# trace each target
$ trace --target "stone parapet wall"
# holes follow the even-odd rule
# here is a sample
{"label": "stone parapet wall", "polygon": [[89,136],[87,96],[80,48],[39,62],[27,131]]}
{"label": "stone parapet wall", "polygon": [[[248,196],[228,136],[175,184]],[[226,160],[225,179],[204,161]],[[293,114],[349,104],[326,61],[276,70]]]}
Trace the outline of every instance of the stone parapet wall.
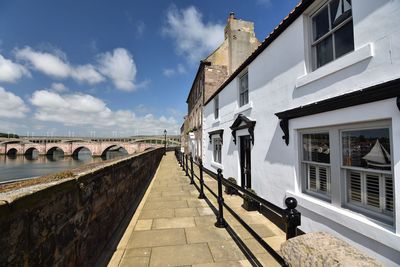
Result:
{"label": "stone parapet wall", "polygon": [[125,216],[135,203],[139,201],[158,167],[165,149],[154,149],[109,163],[94,170],[80,174],[75,177],[28,189],[0,194],[0,266],[93,266]]}

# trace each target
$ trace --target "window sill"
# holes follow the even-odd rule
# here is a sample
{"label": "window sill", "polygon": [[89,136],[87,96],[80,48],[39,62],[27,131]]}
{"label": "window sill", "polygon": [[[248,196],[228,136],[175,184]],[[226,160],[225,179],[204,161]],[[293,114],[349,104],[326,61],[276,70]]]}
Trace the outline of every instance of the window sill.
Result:
{"label": "window sill", "polygon": [[301,87],[313,82],[351,66],[357,63],[365,60],[374,56],[373,49],[373,45],[370,43],[366,45],[325,65],[319,68],[312,72],[308,73],[303,76],[297,78],[296,83],[296,88]]}
{"label": "window sill", "polygon": [[234,111],[234,114],[237,114],[245,111],[250,110],[253,108],[253,104],[251,100],[250,102],[238,108]]}
{"label": "window sill", "polygon": [[326,202],[304,194],[287,191],[286,194],[287,197],[293,197],[297,199],[299,204],[299,208],[308,210],[332,221],[333,222],[341,225],[369,238],[373,239],[396,250],[400,250],[400,236],[396,235],[395,231],[393,226],[387,225],[361,215],[346,209],[327,204]]}
{"label": "window sill", "polygon": [[223,165],[219,163],[212,161],[210,164],[211,166],[217,169],[219,169],[223,170]]}

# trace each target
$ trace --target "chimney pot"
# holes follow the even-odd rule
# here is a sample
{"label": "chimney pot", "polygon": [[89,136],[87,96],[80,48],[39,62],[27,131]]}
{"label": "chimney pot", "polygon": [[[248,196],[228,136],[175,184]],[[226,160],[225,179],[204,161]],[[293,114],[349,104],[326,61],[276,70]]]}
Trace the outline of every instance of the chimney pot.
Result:
{"label": "chimney pot", "polygon": [[230,12],[229,17],[230,19],[234,19],[235,17],[235,13],[234,12]]}

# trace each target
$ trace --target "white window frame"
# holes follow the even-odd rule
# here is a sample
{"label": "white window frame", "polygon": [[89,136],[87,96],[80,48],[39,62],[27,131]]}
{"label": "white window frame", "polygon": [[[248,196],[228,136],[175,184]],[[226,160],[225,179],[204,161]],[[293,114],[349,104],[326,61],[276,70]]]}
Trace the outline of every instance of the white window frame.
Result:
{"label": "white window frame", "polygon": [[[303,192],[323,200],[330,202],[331,196],[331,165],[332,163],[330,158],[330,163],[322,163],[304,160],[303,149],[303,135],[310,134],[321,134],[328,133],[330,141],[330,133],[328,129],[316,129],[314,130],[300,131],[300,147],[299,151],[300,155],[300,162],[301,178],[302,190]],[[316,176],[317,190],[310,189],[309,169],[311,165],[317,168],[316,173],[319,173],[319,167],[327,167],[327,193],[324,193],[318,189],[320,187],[319,182],[319,178]],[[331,145],[331,140],[330,143]]]}
{"label": "white window frame", "polygon": [[[331,24],[331,16],[329,3],[334,0],[326,0],[311,8],[308,12],[307,21],[306,25],[307,29],[305,31],[308,38],[308,42],[309,68],[310,72],[314,71],[332,62],[345,55],[354,51],[355,50],[354,37],[354,21],[353,24],[353,51],[349,51],[349,52],[336,58],[335,47],[334,32],[340,29],[349,22],[353,19],[353,8],[352,11],[352,15],[348,18],[332,29]],[[313,18],[326,6],[328,6],[328,11],[330,30],[325,34],[319,38],[315,42],[313,39]],[[333,59],[329,62],[319,67],[317,65],[316,45],[322,41],[330,36],[331,34],[333,39],[332,41],[333,43]]]}
{"label": "white window frame", "polygon": [[[349,210],[353,212],[361,213],[378,222],[390,225],[394,225],[396,207],[395,198],[396,192],[394,191],[395,185],[393,159],[393,139],[391,122],[390,119],[370,122],[360,123],[354,123],[329,127],[302,129],[298,129],[298,147],[300,179],[299,184],[300,188],[303,193],[319,199],[330,201],[326,196],[315,191],[307,190],[307,184],[308,180],[305,173],[304,163],[308,162],[303,160],[303,134],[316,134],[329,132],[330,152],[330,161],[331,205]],[[388,128],[390,141],[391,171],[369,169],[357,167],[343,166],[343,147],[342,132],[355,131],[374,129],[379,129],[382,128]],[[393,212],[389,214],[375,207],[363,205],[350,201],[348,190],[348,182],[347,173],[349,169],[356,171],[360,171],[364,173],[376,173],[386,175],[391,175],[393,188]],[[380,188],[380,199],[386,197],[381,194],[384,188],[381,183]],[[382,178],[379,182],[382,183]]]}
{"label": "white window frame", "polygon": [[[343,127],[339,130],[340,148],[340,169],[341,177],[344,181],[345,188],[344,197],[343,195],[344,200],[342,206],[362,213],[368,216],[390,224],[393,223],[395,206],[394,200],[395,198],[394,186],[393,145],[392,128],[390,122],[380,122],[377,124],[372,124],[368,127],[367,123],[360,127],[353,127],[351,126]],[[386,127],[389,131],[391,164],[391,170],[389,171],[347,166],[343,165],[342,154],[343,156],[343,145],[342,132],[377,129],[381,129]],[[380,202],[385,196],[384,190],[384,185],[382,181],[382,176],[389,175],[392,177],[393,193],[393,211],[391,214],[385,211],[381,208],[377,208],[366,203],[366,180],[365,176],[369,173],[379,175],[380,190],[379,194]],[[361,191],[362,203],[358,203],[349,199],[349,189],[348,172],[352,170],[361,173]],[[383,204],[384,208],[385,204]]]}
{"label": "white window frame", "polygon": [[[212,138],[213,152],[213,162],[218,164],[222,164],[222,147],[223,143],[221,138],[219,137],[214,137]],[[220,149],[218,150],[216,149],[217,147],[218,144],[220,147]]]}
{"label": "white window frame", "polygon": [[[248,70],[246,70],[239,76],[238,81],[238,106],[241,107],[246,105],[250,103],[249,94],[249,75]],[[241,92],[241,79],[247,75],[247,90]],[[243,94],[247,94],[247,102],[244,102],[244,99],[242,104],[242,95],[245,95]]]}

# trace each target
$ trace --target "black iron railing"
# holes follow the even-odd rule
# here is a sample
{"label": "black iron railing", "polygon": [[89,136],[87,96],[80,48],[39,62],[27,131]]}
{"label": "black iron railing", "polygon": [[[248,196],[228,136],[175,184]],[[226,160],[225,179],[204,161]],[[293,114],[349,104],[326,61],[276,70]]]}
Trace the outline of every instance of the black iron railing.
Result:
{"label": "black iron railing", "polygon": [[[215,226],[220,228],[227,227],[228,225],[223,216],[223,208],[225,207],[232,215],[258,242],[275,260],[283,266],[286,266],[284,259],[255,231],[227,204],[224,201],[222,191],[222,185],[228,186],[235,189],[241,193],[237,194],[242,197],[246,196],[256,202],[265,209],[267,209],[269,214],[273,214],[274,217],[279,217],[284,227],[286,234],[286,240],[297,236],[297,228],[301,223],[301,214],[296,210],[297,202],[295,198],[290,197],[286,198],[285,203],[287,208],[283,209],[245,189],[231,182],[223,177],[222,171],[220,168],[216,174],[202,165],[202,161],[194,162],[192,156],[185,155],[180,151],[176,149],[175,154],[178,161],[186,175],[190,177],[190,184],[193,184],[199,191],[199,199],[207,198],[204,192],[204,187],[216,198],[218,203],[217,219]],[[218,193],[214,192],[204,181],[203,176],[204,172],[217,181],[218,185]],[[194,171],[193,165],[197,166],[199,170],[199,175],[198,177]],[[194,178],[198,179],[199,185],[196,184]]]}

